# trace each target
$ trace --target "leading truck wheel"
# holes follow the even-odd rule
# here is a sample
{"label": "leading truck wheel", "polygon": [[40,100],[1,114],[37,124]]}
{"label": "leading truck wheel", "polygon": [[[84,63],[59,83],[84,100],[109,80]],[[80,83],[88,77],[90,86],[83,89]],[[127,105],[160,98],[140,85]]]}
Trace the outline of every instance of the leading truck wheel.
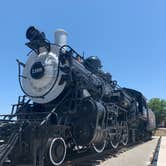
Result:
{"label": "leading truck wheel", "polygon": [[59,137],[61,138],[54,138],[48,141],[49,142],[48,145],[49,143],[48,156],[47,154],[48,158],[47,161],[49,161],[50,165],[54,166],[58,166],[62,164],[64,162],[66,155],[66,151],[67,149],[66,144],[63,138]]}

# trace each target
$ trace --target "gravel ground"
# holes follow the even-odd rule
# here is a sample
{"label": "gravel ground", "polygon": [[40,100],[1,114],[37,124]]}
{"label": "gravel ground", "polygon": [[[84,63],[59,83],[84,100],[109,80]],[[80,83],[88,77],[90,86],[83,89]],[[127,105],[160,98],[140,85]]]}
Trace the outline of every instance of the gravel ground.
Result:
{"label": "gravel ground", "polygon": [[139,145],[125,152],[121,153],[116,156],[112,157],[105,161],[100,164],[100,166],[145,166],[149,165],[150,160],[152,159],[153,153],[155,150],[159,137],[153,137],[153,139],[149,141]]}

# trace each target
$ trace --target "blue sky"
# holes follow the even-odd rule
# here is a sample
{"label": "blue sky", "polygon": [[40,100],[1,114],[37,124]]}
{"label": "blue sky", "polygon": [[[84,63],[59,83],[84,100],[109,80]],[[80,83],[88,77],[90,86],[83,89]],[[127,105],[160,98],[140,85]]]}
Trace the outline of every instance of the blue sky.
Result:
{"label": "blue sky", "polygon": [[53,41],[53,33],[58,28],[64,28],[69,34],[68,44],[81,53],[84,51],[86,56],[95,55],[101,59],[105,70],[111,73],[114,79],[118,80],[119,84],[122,86],[133,88],[141,91],[148,99],[155,97],[166,99],[166,75],[165,71],[166,63],[166,9],[166,0],[80,0],[26,0],[15,0],[13,1],[9,0],[1,1],[0,4],[0,50],[1,54],[0,67],[0,112],[3,113],[9,112],[11,104],[17,102],[17,98],[21,93],[17,77],[17,65],[15,60],[18,58],[23,61],[27,59],[26,55],[29,50],[24,44],[26,42],[25,33],[27,28],[31,25],[37,26],[40,30],[45,32],[49,40]]}

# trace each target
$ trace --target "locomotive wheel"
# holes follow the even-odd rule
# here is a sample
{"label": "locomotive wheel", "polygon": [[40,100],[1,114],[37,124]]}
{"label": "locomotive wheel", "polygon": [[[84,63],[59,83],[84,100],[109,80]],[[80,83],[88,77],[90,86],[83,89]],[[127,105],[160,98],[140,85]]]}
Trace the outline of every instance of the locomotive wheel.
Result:
{"label": "locomotive wheel", "polygon": [[100,153],[102,153],[104,150],[106,146],[106,140],[105,140],[102,142],[97,144],[93,143],[92,146],[93,144],[93,150],[94,148],[95,152]]}
{"label": "locomotive wheel", "polygon": [[64,161],[65,160],[67,147],[65,142],[63,138],[52,138],[54,139],[50,139],[48,142],[48,156],[47,154],[48,158],[46,159],[49,163],[48,164],[53,166],[57,166],[61,165]]}
{"label": "locomotive wheel", "polygon": [[122,130],[122,140],[121,141],[124,146],[126,146],[128,144],[129,136],[129,132],[127,123],[125,123],[124,128]]}
{"label": "locomotive wheel", "polygon": [[120,138],[119,140],[119,134],[117,132],[111,140],[110,141],[111,145],[114,149],[118,149],[116,148],[118,147],[120,142],[119,143]]}

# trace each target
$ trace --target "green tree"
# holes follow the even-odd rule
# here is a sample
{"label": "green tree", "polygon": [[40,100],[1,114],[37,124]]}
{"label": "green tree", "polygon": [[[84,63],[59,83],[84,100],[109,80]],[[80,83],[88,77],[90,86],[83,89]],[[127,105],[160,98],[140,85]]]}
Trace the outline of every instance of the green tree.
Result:
{"label": "green tree", "polygon": [[166,120],[166,100],[165,100],[158,98],[153,98],[149,100],[148,104],[149,108],[151,108],[155,114],[156,118],[156,120],[157,126],[159,124],[164,120]]}

